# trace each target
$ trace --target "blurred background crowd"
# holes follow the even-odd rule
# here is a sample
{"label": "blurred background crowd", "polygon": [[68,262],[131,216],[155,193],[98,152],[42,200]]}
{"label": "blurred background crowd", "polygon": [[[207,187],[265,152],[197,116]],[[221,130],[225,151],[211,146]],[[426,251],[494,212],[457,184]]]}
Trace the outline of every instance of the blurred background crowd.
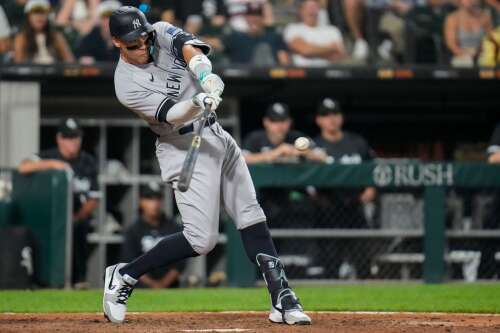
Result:
{"label": "blurred background crowd", "polygon": [[178,1],[172,0],[125,0],[121,2],[114,0],[3,0],[0,5],[0,63],[24,63],[51,64],[59,62],[89,64],[97,62],[115,62],[118,55],[112,44],[108,29],[108,21],[112,11],[122,5],[140,6],[152,22],[167,21],[201,37],[213,46],[214,62],[224,65],[243,64],[255,66],[293,65],[303,67],[338,65],[352,65],[433,64],[466,67],[475,66],[496,66],[500,53],[500,0],[201,0]]}

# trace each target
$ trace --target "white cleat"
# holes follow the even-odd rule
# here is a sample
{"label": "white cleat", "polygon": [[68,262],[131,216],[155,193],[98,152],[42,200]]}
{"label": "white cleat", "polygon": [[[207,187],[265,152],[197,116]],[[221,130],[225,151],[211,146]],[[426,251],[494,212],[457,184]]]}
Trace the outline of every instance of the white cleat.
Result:
{"label": "white cleat", "polygon": [[103,309],[105,318],[109,321],[115,323],[122,323],[125,319],[127,308],[127,302],[133,290],[136,280],[127,275],[123,276],[119,273],[119,269],[126,265],[125,263],[118,264],[107,267],[105,271],[105,280],[103,300]]}
{"label": "white cleat", "polygon": [[271,311],[269,316],[269,320],[274,323],[285,323],[289,325],[311,325],[311,319],[303,310],[299,300],[291,289],[287,288],[287,289],[282,290],[278,296],[277,304],[271,307]]}

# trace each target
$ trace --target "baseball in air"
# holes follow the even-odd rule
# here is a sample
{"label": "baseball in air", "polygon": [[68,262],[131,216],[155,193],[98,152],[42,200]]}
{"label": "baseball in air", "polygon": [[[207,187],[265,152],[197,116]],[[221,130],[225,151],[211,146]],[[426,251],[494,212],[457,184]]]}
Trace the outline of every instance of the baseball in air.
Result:
{"label": "baseball in air", "polygon": [[295,140],[294,145],[297,150],[302,151],[307,150],[310,146],[310,141],[308,138],[304,137],[300,137]]}

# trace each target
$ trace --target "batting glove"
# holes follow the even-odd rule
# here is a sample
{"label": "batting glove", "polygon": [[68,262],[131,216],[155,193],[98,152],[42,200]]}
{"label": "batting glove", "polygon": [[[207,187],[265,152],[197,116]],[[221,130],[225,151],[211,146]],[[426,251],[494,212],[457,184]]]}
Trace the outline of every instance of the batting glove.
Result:
{"label": "batting glove", "polygon": [[204,108],[205,108],[210,105],[210,110],[211,112],[215,111],[222,100],[218,95],[203,93],[199,93],[193,97],[193,103],[198,106]]}
{"label": "batting glove", "polygon": [[200,83],[202,88],[207,94],[211,94],[219,96],[221,96],[223,92],[224,88],[224,84],[221,78],[216,74],[211,73],[203,78]]}

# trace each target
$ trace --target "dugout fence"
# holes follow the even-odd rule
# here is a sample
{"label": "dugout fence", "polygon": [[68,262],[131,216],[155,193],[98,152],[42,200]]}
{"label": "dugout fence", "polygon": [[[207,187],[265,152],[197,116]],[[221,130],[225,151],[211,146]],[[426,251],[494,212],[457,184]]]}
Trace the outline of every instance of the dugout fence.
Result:
{"label": "dugout fence", "polygon": [[[470,282],[498,278],[500,255],[500,206],[499,201],[500,167],[481,163],[420,163],[413,161],[379,161],[358,165],[326,165],[312,164],[251,166],[250,170],[268,217],[272,235],[284,262],[290,279],[301,282],[327,283],[339,280],[421,280],[427,283],[437,283],[449,280],[462,280]],[[228,268],[230,283],[234,285],[248,285],[247,275],[254,272],[253,266],[242,268],[241,262],[247,262],[242,251],[234,263],[230,262]],[[367,204],[359,204],[359,197],[367,186],[376,189],[376,200]],[[229,237],[228,244],[239,241],[237,237]]]}

